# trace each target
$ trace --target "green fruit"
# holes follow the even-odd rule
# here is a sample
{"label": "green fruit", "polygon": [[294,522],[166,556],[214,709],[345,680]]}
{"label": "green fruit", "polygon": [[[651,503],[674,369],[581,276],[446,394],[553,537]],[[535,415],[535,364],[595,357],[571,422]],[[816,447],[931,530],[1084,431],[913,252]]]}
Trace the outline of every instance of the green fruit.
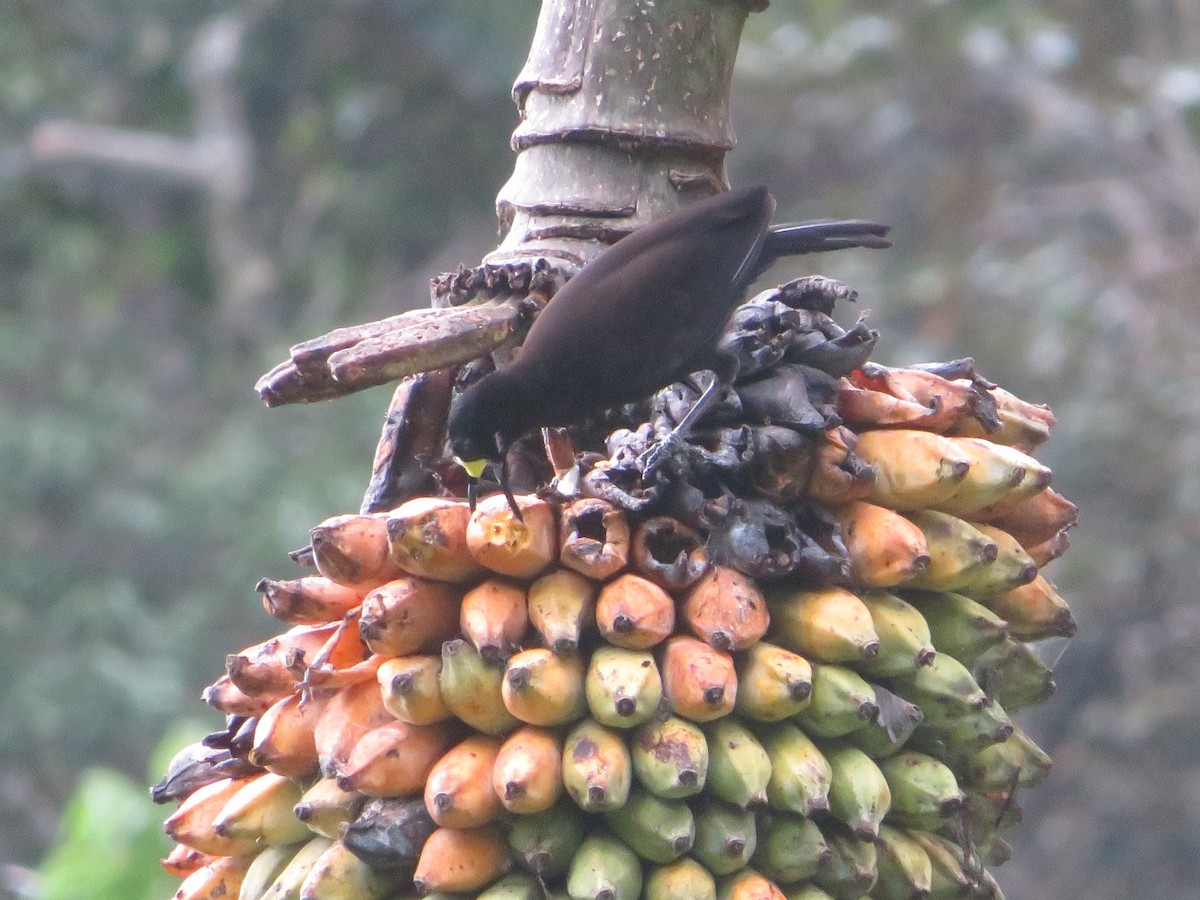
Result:
{"label": "green fruit", "polygon": [[507,829],[508,842],[518,861],[525,869],[545,880],[556,879],[567,871],[572,858],[584,836],[584,818],[571,802],[564,799],[551,809],[543,812],[514,817]]}
{"label": "green fruit", "polygon": [[830,862],[814,875],[813,881],[837,900],[856,900],[871,891],[877,879],[877,852],[873,842],[863,840],[842,828],[832,826],[825,831],[826,839],[831,851]]}
{"label": "green fruit", "polygon": [[242,880],[238,900],[258,900],[291,861],[303,844],[267,847],[260,852],[251,863]]}
{"label": "green fruit", "polygon": [[980,655],[1006,638],[1008,634],[1007,623],[984,605],[960,593],[936,591],[913,591],[902,594],[908,601],[921,610],[928,625],[933,642],[940,652],[947,654],[971,666]]}
{"label": "green fruit", "polygon": [[589,663],[585,680],[585,689],[588,707],[593,717],[602,724],[618,728],[633,728],[651,719],[659,709],[663,688],[660,673],[652,655],[646,651],[624,649],[612,646],[600,646],[593,654]]}
{"label": "green fruit", "polygon": [[366,801],[366,797],[357,791],[347,791],[337,786],[337,778],[322,778],[313,784],[303,795],[293,809],[293,815],[315,833],[335,840],[339,837],[343,826],[355,820]]}
{"label": "green fruit", "polygon": [[802,885],[789,890],[785,891],[786,900],[834,900],[829,894],[814,885]]}
{"label": "green fruit", "polygon": [[316,861],[301,886],[299,898],[303,900],[380,900],[388,893],[394,879],[374,870],[342,844],[335,841]]}
{"label": "green fruit", "polygon": [[708,778],[707,782],[708,792],[720,799],[742,808],[761,806],[767,802],[766,792],[772,771],[771,760],[759,739],[747,728],[733,717],[724,717],[708,725],[705,730],[709,752]]}
{"label": "green fruit", "polygon": [[1022,808],[1014,801],[1016,790],[1011,788],[1004,788],[995,790],[970,789],[967,793],[967,820],[973,835],[984,841],[999,832],[1008,830],[1020,823],[1023,817]]}
{"label": "green fruit", "polygon": [[914,732],[908,744],[910,748],[923,751],[941,759],[957,772],[965,772],[972,757],[982,749],[1007,739],[1012,734],[1013,726],[1007,714],[999,703],[993,703],[973,713],[941,722],[935,721],[924,721]]}
{"label": "green fruit", "polygon": [[672,862],[687,852],[692,846],[695,836],[695,827],[692,811],[684,801],[663,799],[643,789],[634,789],[624,805],[605,814],[606,820],[614,832],[641,857],[651,862],[662,863]]}
{"label": "green fruit", "polygon": [[625,803],[630,790],[632,777],[632,764],[630,756],[620,732],[607,728],[589,719],[577,723],[569,732],[564,742],[562,779],[567,793],[581,809],[590,812],[600,812],[618,808]]}
{"label": "green fruit", "polygon": [[880,824],[891,806],[891,795],[888,783],[877,764],[862,751],[852,745],[838,744],[823,747],[824,754],[829,763],[832,773],[828,797],[830,806],[830,813],[863,840],[873,840],[878,836]]}
{"label": "green fruit", "polygon": [[930,898],[967,896],[971,891],[976,879],[966,869],[962,852],[953,842],[932,833],[921,831],[909,831],[910,838],[919,843],[926,852],[931,864],[931,877]]}
{"label": "green fruit", "polygon": [[907,750],[879,762],[879,767],[890,789],[892,802],[890,820],[909,828],[936,831],[962,811],[965,798],[951,769],[939,760],[920,752]]}
{"label": "green fruit", "polygon": [[811,878],[820,868],[828,863],[831,853],[819,828],[811,819],[789,813],[772,813],[759,816],[757,849],[750,862],[767,877],[780,884],[790,884]]}
{"label": "green fruit", "polygon": [[990,872],[984,870],[979,873],[977,881],[973,892],[975,896],[982,898],[988,898],[988,900],[1004,900],[1003,892],[993,876]]}
{"label": "green fruit", "polygon": [[924,717],[920,708],[877,684],[874,691],[880,712],[879,717],[862,728],[853,731],[844,737],[844,741],[862,750],[869,756],[876,759],[888,756],[904,746]]}
{"label": "green fruit", "polygon": [[1022,729],[1014,727],[1013,733],[1005,740],[979,751],[972,759],[968,768],[968,777],[972,786],[988,789],[1009,788],[1035,785],[1043,779],[1051,768],[1051,758]]}
{"label": "green fruit", "polygon": [[997,644],[976,659],[973,668],[977,680],[991,696],[1013,712],[1044,702],[1053,694],[1055,687],[1052,670],[1040,661],[1026,643],[1010,638]]}
{"label": "green fruit", "polygon": [[695,812],[696,837],[691,854],[716,876],[726,875],[745,867],[755,852],[757,837],[755,814],[716,800],[710,800],[699,807]]}
{"label": "green fruit", "polygon": [[924,848],[900,829],[884,825],[876,842],[878,879],[872,893],[873,900],[911,900],[929,895],[932,881],[932,865]]}
{"label": "green fruit", "polygon": [[806,816],[829,808],[829,790],[832,779],[832,771],[828,761],[814,742],[795,725],[783,724],[771,727],[763,733],[763,744],[771,763],[771,773],[766,792],[769,805],[774,809],[789,811]]}
{"label": "green fruit", "polygon": [[571,900],[637,900],[642,890],[642,875],[641,864],[636,854],[620,840],[607,834],[597,833],[586,838],[579,847],[571,862],[567,879],[567,890]]}
{"label": "green fruit", "polygon": [[892,691],[921,708],[927,722],[942,722],[948,719],[969,715],[989,705],[991,701],[966,667],[950,656],[941,653],[928,664],[891,680]]}
{"label": "green fruit", "polygon": [[477,900],[543,900],[545,895],[536,877],[532,875],[523,873],[513,873],[504,877],[478,895]]}
{"label": "green fruit", "polygon": [[996,527],[987,525],[974,525],[976,529],[995,543],[998,549],[997,558],[989,564],[971,572],[970,576],[958,584],[956,590],[971,597],[986,598],[1028,583],[1037,576],[1038,568],[1031,556],[1010,534]]}
{"label": "green fruit", "polygon": [[994,541],[966,522],[954,516],[930,509],[917,509],[904,514],[920,529],[925,538],[931,561],[927,569],[905,582],[910,586],[936,590],[957,590],[959,585],[967,583],[998,557],[998,548]]}
{"label": "green fruit", "polygon": [[[1043,489],[1050,483],[1051,473],[1048,468],[1013,446],[981,438],[960,438],[952,438],[957,449],[971,460],[969,470],[951,497],[937,502],[936,508],[967,517],[1002,500],[1024,499]],[[1022,440],[1010,438],[1014,444]]]}
{"label": "green fruit", "polygon": [[813,664],[813,689],[810,704],[793,719],[812,735],[827,738],[841,737],[865,726],[879,717],[879,710],[872,686],[851,669],[841,666],[825,664]]}
{"label": "green fruit", "polygon": [[315,837],[299,848],[270,885],[260,896],[260,900],[300,900],[300,893],[305,879],[312,870],[318,859],[333,843],[330,839],[323,837]]}
{"label": "green fruit", "polygon": [[883,591],[870,591],[863,594],[861,599],[870,612],[873,624],[880,641],[879,653],[873,658],[853,665],[857,670],[879,678],[906,673],[919,666],[927,665],[936,655],[930,634],[930,628],[919,610],[896,595]]}
{"label": "green fruit", "polygon": [[631,739],[631,755],[634,774],[641,785],[658,796],[671,799],[696,795],[705,787],[710,763],[708,743],[704,733],[696,724],[676,716],[670,716],[662,721],[651,721],[637,729]]}
{"label": "green fruit", "polygon": [[516,728],[521,724],[505,707],[501,687],[505,669],[487,663],[470,642],[460,639],[444,642],[442,649],[442,665],[439,675],[439,685],[445,706],[456,716],[477,731],[487,734],[503,734]]}

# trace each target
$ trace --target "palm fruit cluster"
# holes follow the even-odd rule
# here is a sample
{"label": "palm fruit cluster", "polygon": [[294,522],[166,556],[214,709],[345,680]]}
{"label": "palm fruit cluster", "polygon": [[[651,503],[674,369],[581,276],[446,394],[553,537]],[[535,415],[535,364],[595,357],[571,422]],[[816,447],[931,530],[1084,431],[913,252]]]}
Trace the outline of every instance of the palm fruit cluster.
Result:
{"label": "palm fruit cluster", "polygon": [[725,345],[742,359],[742,380],[653,484],[638,483],[636,465],[643,448],[679,418],[691,388],[675,385],[644,405],[573,431],[576,488],[518,493],[519,519],[500,493],[485,497],[474,511],[455,495],[415,497],[386,512],[336,516],[311,529],[311,546],[293,555],[309,573],[258,584],[266,612],[291,626],[276,637],[231,655],[204,700],[227,715],[226,727],[180,752],[153,795],[179,804],[165,824],[177,847],[163,863],[185,879],[177,898],[484,898],[900,900],[1001,896],[989,869],[1008,858],[1003,833],[1021,818],[1016,796],[1046,775],[1051,760],[1009,717],[1054,690],[1042,647],[1075,631],[1070,609],[1039,570],[1065,550],[1076,509],[1049,486],[1050,471],[1029,454],[1048,436],[1053,415],[980,378],[969,361],[892,369],[867,360],[877,336],[862,324],[844,332],[828,317],[839,286],[811,278],[750,299],[735,315]]}

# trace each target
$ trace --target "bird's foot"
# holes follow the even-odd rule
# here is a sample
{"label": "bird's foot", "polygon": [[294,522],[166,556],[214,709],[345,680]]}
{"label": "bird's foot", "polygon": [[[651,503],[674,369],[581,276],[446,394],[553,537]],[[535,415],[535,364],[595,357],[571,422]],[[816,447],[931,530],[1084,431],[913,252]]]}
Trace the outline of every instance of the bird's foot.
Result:
{"label": "bird's foot", "polygon": [[672,431],[659,441],[653,444],[640,454],[637,460],[637,466],[641,470],[643,482],[651,479],[655,472],[668,462],[680,458],[687,450],[682,436],[677,429]]}
{"label": "bird's foot", "polygon": [[515,497],[508,482],[506,477],[501,481],[501,486],[509,508],[510,512],[517,522],[524,523],[524,519],[522,510]]}

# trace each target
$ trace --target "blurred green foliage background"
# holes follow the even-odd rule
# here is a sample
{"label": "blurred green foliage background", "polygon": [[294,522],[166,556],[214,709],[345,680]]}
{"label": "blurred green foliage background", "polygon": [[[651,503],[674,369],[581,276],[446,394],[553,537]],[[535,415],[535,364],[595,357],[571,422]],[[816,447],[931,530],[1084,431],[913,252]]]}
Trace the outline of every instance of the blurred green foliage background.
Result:
{"label": "blurred green foliage background", "polygon": [[[478,259],[496,243],[491,202],[512,166],[507,140],[517,117],[508,95],[534,28],[537,0],[12,0],[0,9],[0,649],[0,895],[127,899],[169,894],[171,882],[153,874],[159,819],[142,790],[186,735],[219,721],[197,699],[228,653],[278,630],[260,610],[254,582],[290,572],[286,555],[325,516],[358,508],[388,394],[377,390],[332,404],[265,411],[250,386],[294,341],[426,303],[429,276]],[[1071,552],[1050,571],[1082,625],[1059,670],[1059,695],[1023,721],[1056,758],[1056,774],[1030,796],[1013,861],[997,872],[1010,897],[1022,900],[1192,898],[1200,878],[1200,602],[1200,35],[1200,9],[1186,0],[895,0],[778,0],[748,23],[735,84],[734,117],[740,144],[728,161],[733,182],[766,181],[780,198],[780,220],[858,214],[894,224],[895,250],[820,260],[824,273],[851,281],[884,336],[876,358],[893,364],[974,355],[987,377],[1055,408],[1060,421],[1045,452],[1059,488],[1084,509]]]}

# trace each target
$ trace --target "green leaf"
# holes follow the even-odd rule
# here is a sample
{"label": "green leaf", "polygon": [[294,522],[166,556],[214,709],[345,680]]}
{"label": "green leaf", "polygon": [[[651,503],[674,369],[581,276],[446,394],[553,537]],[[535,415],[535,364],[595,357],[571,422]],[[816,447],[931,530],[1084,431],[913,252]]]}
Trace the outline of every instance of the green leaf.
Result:
{"label": "green leaf", "polygon": [[176,880],[161,869],[158,860],[170,850],[170,844],[162,831],[163,809],[150,801],[145,787],[120,773],[105,769],[91,769],[82,774],[78,788],[63,815],[57,840],[42,864],[40,873],[42,880],[40,900],[138,900],[169,896],[177,887]]}

